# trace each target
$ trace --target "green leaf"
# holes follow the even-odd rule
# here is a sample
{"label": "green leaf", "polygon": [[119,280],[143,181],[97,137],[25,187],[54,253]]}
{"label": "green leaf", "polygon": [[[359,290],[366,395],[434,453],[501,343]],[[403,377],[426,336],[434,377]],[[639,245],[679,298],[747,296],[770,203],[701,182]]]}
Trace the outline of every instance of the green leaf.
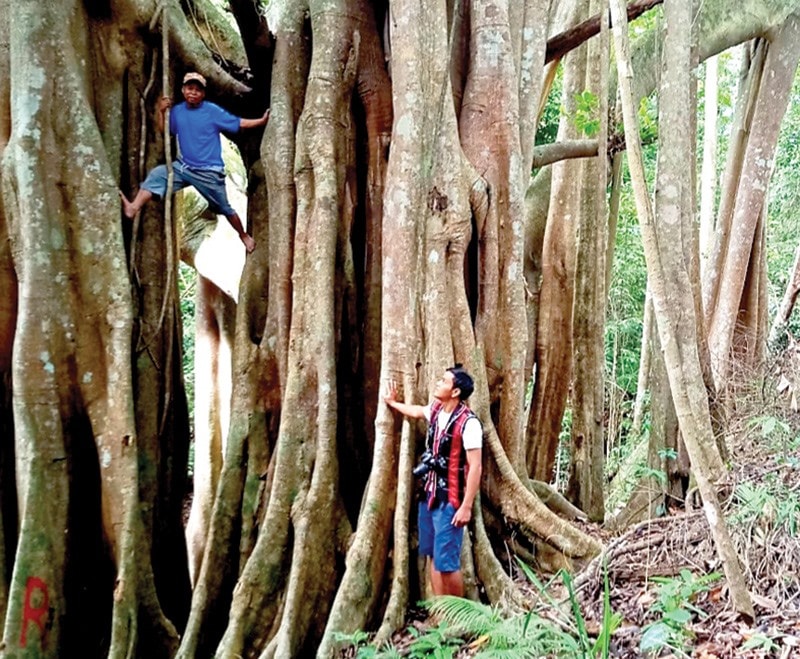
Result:
{"label": "green leaf", "polygon": [[761,649],[770,652],[778,647],[772,638],[762,633],[755,633],[741,645],[741,649]]}
{"label": "green leaf", "polygon": [[564,584],[567,589],[574,617],[578,632],[578,639],[585,653],[590,651],[592,646],[585,624],[585,620],[583,616],[574,590],[572,578],[570,574],[564,570],[561,570],[561,574]]}
{"label": "green leaf", "polygon": [[521,570],[536,588],[540,595],[555,609],[559,608],[558,604],[549,593],[548,588],[550,582],[547,584],[543,584],[531,567],[527,565],[524,561],[516,557],[517,562]]}
{"label": "green leaf", "polygon": [[675,460],[678,456],[677,451],[673,448],[664,448],[658,450],[658,454],[661,459],[670,459]]}
{"label": "green leaf", "polygon": [[586,137],[593,137],[598,133],[600,125],[599,114],[599,104],[597,96],[586,90],[575,95],[575,111],[572,120],[576,128],[582,132]]}
{"label": "green leaf", "polygon": [[454,633],[461,633],[473,636],[484,635],[502,621],[502,617],[497,609],[482,603],[454,596],[440,596],[426,603],[426,608],[433,614],[439,617],[454,628]]}
{"label": "green leaf", "polygon": [[684,609],[674,609],[666,612],[663,616],[664,620],[676,623],[676,624],[681,625],[685,624],[691,621],[692,617],[691,613]]}
{"label": "green leaf", "polygon": [[610,655],[610,641],[611,637],[618,627],[622,620],[622,615],[612,612],[610,600],[610,589],[608,575],[607,555],[603,554],[603,582],[604,586],[603,595],[603,620],[600,634],[592,649],[592,655],[595,656],[599,653],[603,659],[607,659]]}
{"label": "green leaf", "polygon": [[659,650],[668,645],[672,631],[669,626],[662,622],[658,622],[644,629],[640,643],[640,649],[644,652]]}

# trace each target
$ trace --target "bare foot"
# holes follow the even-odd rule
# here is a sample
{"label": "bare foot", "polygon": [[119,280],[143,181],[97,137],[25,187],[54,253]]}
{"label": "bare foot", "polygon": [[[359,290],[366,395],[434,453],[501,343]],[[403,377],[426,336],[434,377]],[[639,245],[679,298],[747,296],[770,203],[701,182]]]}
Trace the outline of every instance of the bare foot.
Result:
{"label": "bare foot", "polygon": [[129,219],[133,219],[138,211],[138,210],[131,201],[130,202],[120,190],[119,195],[122,202],[123,208],[123,214]]}
{"label": "bare foot", "polygon": [[256,244],[255,240],[248,234],[245,233],[240,236],[241,241],[242,241],[246,248],[247,254],[252,253],[255,248]]}

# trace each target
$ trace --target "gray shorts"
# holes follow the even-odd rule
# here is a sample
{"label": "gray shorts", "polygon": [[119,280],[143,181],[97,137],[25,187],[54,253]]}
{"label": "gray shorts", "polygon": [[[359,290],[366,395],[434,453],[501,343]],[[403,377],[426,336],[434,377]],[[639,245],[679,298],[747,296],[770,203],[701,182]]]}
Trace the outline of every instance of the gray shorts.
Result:
{"label": "gray shorts", "polygon": [[[188,186],[192,186],[208,201],[210,210],[215,213],[227,216],[238,214],[230,204],[227,197],[224,172],[216,170],[200,169],[195,169],[177,160],[173,165],[173,192],[176,192]],[[149,191],[154,195],[161,197],[165,196],[167,185],[167,169],[165,165],[159,165],[150,171],[144,182],[141,184],[141,188]]]}

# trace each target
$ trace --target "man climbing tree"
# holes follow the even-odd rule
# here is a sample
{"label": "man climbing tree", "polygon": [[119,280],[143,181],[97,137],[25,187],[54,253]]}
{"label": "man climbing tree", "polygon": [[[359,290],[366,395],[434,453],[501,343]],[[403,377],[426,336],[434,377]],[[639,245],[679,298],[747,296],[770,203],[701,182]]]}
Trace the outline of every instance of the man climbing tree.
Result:
{"label": "man climbing tree", "polygon": [[[206,78],[199,73],[189,72],[183,78],[182,94],[185,100],[173,109],[170,115],[169,126],[170,132],[178,136],[180,155],[174,166],[173,190],[177,191],[191,185],[207,200],[214,212],[224,214],[249,253],[255,249],[255,241],[245,230],[238,214],[227,199],[224,164],[222,159],[220,136],[222,132],[235,133],[241,130],[265,126],[268,120],[269,109],[258,119],[239,118],[213,103],[205,100]],[[166,165],[159,165],[150,172],[133,200],[129,200],[120,192],[125,216],[132,219],[154,195],[162,197],[166,194],[168,174]],[[159,133],[164,131],[166,110],[172,106],[172,100],[165,96],[159,103],[159,111],[156,116]]]}
{"label": "man climbing tree", "polygon": [[419,504],[418,513],[420,554],[430,558],[430,576],[434,594],[463,596],[464,589],[460,566],[460,558],[464,527],[472,518],[472,506],[480,485],[481,465],[482,428],[479,420],[465,403],[474,390],[473,379],[459,363],[446,370],[436,384],[433,395],[435,402],[425,406],[407,404],[397,401],[397,389],[393,382],[384,398],[387,405],[411,418],[425,418],[429,424],[425,450],[420,465],[414,469],[414,475],[424,480],[424,498]]}

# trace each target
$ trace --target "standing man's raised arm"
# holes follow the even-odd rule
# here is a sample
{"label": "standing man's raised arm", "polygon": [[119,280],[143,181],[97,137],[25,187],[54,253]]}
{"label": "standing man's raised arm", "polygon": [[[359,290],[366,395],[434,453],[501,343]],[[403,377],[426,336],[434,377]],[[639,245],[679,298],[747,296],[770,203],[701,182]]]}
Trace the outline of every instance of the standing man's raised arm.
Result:
{"label": "standing man's raised arm", "polygon": [[424,412],[424,407],[420,405],[407,404],[397,401],[397,384],[393,381],[389,381],[387,392],[383,398],[384,402],[390,407],[398,411],[405,416],[413,418],[421,419],[425,417]]}

